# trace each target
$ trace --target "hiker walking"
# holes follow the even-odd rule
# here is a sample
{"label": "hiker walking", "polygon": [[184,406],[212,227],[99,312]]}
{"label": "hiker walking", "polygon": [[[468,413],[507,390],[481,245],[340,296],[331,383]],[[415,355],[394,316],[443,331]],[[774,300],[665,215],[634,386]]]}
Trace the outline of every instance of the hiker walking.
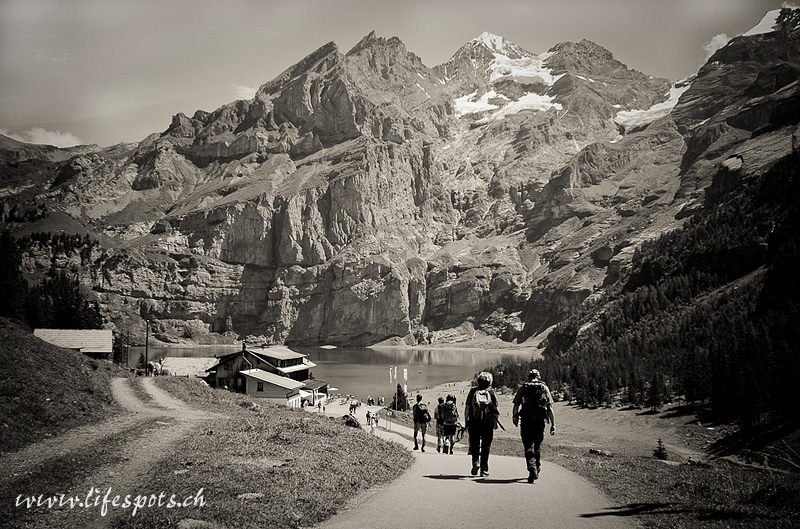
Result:
{"label": "hiker walking", "polygon": [[422,394],[417,394],[416,399],[417,403],[412,407],[414,424],[414,450],[420,449],[417,440],[417,434],[421,431],[422,440],[421,445],[421,451],[424,452],[425,442],[425,435],[428,423],[432,420],[426,404],[422,403]]}
{"label": "hiker walking", "polygon": [[444,433],[443,432],[444,423],[442,414],[445,400],[441,396],[438,399],[438,404],[436,409],[434,412],[434,419],[436,422],[437,450],[437,452],[441,452]]}
{"label": "hiker walking", "polygon": [[540,448],[544,438],[545,420],[551,424],[550,434],[555,435],[555,423],[552,409],[553,401],[551,393],[548,387],[541,379],[539,371],[535,369],[531,369],[528,376],[529,380],[519,388],[513,402],[513,422],[516,427],[519,423],[522,441],[524,446],[526,462],[529,473],[528,483],[533,483],[539,476],[541,469],[541,459]]}
{"label": "hiker walking", "polygon": [[[458,414],[456,402],[456,397],[452,395],[448,395],[444,404],[442,414],[443,429],[444,443],[443,452],[453,454],[453,449],[455,442],[455,438],[459,416]],[[448,440],[449,442],[449,451],[448,448]]]}
{"label": "hiker walking", "polygon": [[465,404],[465,425],[469,434],[469,445],[472,462],[471,475],[476,476],[479,470],[482,477],[489,475],[488,461],[494,430],[497,426],[498,410],[497,399],[494,391],[491,387],[493,380],[491,373],[482,372],[477,375],[477,386],[471,388],[467,396]]}

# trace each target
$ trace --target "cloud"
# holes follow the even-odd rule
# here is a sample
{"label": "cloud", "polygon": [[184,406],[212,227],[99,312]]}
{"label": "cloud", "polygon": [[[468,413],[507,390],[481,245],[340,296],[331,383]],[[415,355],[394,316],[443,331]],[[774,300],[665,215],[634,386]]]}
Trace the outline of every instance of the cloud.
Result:
{"label": "cloud", "polygon": [[231,84],[231,88],[234,95],[237,99],[248,100],[254,98],[256,94],[257,89],[242,85],[236,84]]}
{"label": "cloud", "polygon": [[726,34],[722,33],[715,36],[707,43],[703,47],[704,52],[706,53],[705,60],[706,61],[718,50],[724,47],[730,40],[730,39]]}
{"label": "cloud", "polygon": [[37,54],[36,57],[37,59],[61,63],[72,62],[76,61],[70,57],[69,54],[65,54],[58,58],[54,57],[47,56],[42,54]]}
{"label": "cloud", "polygon": [[21,142],[36,144],[50,145],[61,148],[70,147],[83,144],[80,139],[70,132],[50,131],[44,129],[40,127],[34,127],[29,130],[19,134],[10,132],[0,127],[0,134],[4,135]]}

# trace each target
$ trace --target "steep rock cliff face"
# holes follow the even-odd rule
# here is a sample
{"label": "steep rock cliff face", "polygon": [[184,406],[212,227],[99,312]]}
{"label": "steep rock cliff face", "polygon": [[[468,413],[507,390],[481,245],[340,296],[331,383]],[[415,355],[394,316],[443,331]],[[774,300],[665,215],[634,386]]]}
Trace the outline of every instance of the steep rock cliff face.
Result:
{"label": "steep rock cliff face", "polygon": [[253,100],[237,101],[210,112],[176,115],[167,129],[136,144],[53,152],[2,140],[3,224],[20,234],[62,229],[93,233],[101,243],[88,260],[32,246],[26,261],[27,277],[41,277],[51,266],[76,270],[116,328],[142,333],[144,318],[152,320],[159,340],[209,342],[251,335],[288,344],[366,345],[397,336],[409,343],[464,339],[479,330],[510,340],[540,339],[546,330],[584,303],[601,299],[606,286],[625,273],[637,245],[675,227],[704,204],[736,190],[739,183],[791,151],[796,143],[799,66],[795,11],[784,10],[773,32],[736,38],[693,77],[675,85],[629,69],[593,42],[561,43],[538,56],[487,32],[464,46],[447,63],[430,69],[397,38],[383,39],[371,33],[344,55],[330,42],[258,89]]}

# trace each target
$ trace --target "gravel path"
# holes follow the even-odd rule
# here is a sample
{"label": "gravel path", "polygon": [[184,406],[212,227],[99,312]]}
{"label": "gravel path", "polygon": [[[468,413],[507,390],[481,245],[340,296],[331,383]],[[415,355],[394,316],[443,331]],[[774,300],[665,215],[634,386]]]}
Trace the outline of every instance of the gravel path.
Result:
{"label": "gravel path", "polygon": [[[118,454],[117,463],[101,467],[88,476],[82,477],[66,491],[19,491],[26,494],[60,494],[83,497],[96,488],[95,496],[103,496],[111,488],[110,499],[115,496],[157,494],[161,491],[138,490],[137,484],[145,473],[160,460],[168,456],[172,446],[194,430],[201,427],[205,421],[216,419],[219,415],[192,408],[156,387],[150,378],[137,379],[147,393],[151,395],[152,401],[145,403],[138,399],[131,387],[132,379],[118,378],[112,381],[112,395],[125,410],[125,414],[100,423],[72,430],[60,436],[37,443],[18,452],[3,456],[0,462],[6,468],[14,468],[14,475],[33,471],[51,461],[67,457],[113,434],[129,435],[120,446],[107,447]],[[113,509],[109,504],[109,510],[104,517],[99,506],[78,505],[78,508],[40,509],[26,527],[59,528],[83,527],[89,529],[101,529],[109,526],[111,521],[118,516],[130,516],[131,510]]]}

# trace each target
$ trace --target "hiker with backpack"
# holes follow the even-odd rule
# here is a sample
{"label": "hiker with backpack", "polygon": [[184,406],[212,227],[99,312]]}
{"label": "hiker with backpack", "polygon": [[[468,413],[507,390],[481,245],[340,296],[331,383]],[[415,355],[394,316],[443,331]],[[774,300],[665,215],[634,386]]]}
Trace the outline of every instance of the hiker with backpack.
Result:
{"label": "hiker with backpack", "polygon": [[437,448],[437,452],[441,452],[443,441],[443,435],[444,437],[443,428],[444,426],[442,414],[443,412],[444,402],[445,402],[443,397],[438,397],[438,404],[436,409],[434,412],[434,419],[436,422]]}
{"label": "hiker with backpack", "polygon": [[477,375],[477,386],[471,388],[467,396],[465,404],[465,426],[469,434],[469,446],[472,459],[472,466],[471,473],[474,477],[480,471],[481,477],[489,476],[488,459],[494,432],[498,424],[498,418],[499,414],[497,400],[495,393],[491,387],[493,380],[491,373],[482,372]]}
{"label": "hiker with backpack", "polygon": [[[459,416],[457,411],[456,398],[452,395],[448,395],[443,406],[443,410],[441,414],[443,425],[443,431],[444,441],[443,452],[446,454],[453,454],[453,449],[455,442],[455,438]],[[449,442],[449,451],[448,448],[448,440]]]}
{"label": "hiker with backpack", "polygon": [[414,424],[414,450],[420,449],[417,439],[417,434],[421,431],[422,440],[421,445],[421,451],[424,452],[425,442],[425,436],[427,429],[427,425],[432,420],[426,404],[422,403],[422,394],[417,394],[416,399],[417,403],[412,407]]}
{"label": "hiker with backpack", "polygon": [[515,396],[513,403],[513,426],[519,425],[524,448],[527,467],[529,472],[528,483],[533,483],[539,476],[541,469],[541,459],[540,448],[544,438],[545,420],[551,424],[550,434],[555,435],[555,423],[552,409],[553,401],[551,393],[548,387],[541,379],[539,371],[532,368],[529,373],[529,380],[520,387]]}

